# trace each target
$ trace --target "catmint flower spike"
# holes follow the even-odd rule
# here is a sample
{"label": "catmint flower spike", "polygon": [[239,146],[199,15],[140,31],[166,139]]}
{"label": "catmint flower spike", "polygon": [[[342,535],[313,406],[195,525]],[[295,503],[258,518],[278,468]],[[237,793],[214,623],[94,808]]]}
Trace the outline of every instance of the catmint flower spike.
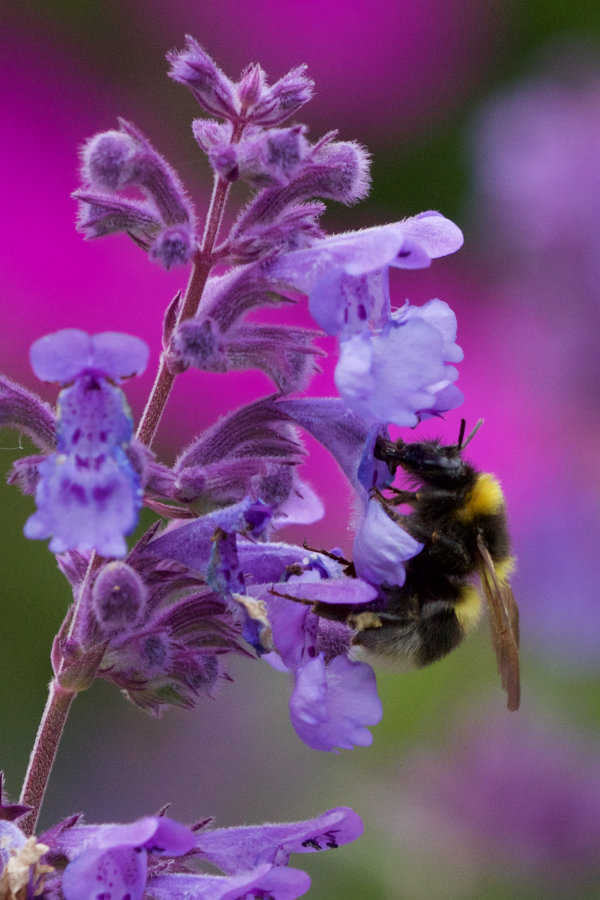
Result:
{"label": "catmint flower spike", "polygon": [[134,529],[141,504],[141,485],[126,453],[133,436],[132,417],[122,391],[111,382],[144,371],[148,353],[146,345],[137,338],[122,334],[104,333],[92,337],[75,329],[67,329],[36,341],[31,350],[32,367],[40,379],[72,385],[61,390],[58,402],[57,450],[45,458],[38,467],[39,481],[36,491],[37,512],[30,517],[25,526],[25,536],[34,539],[51,538],[50,549],[56,553],[72,550],[96,550],[103,556],[123,556],[127,550],[124,536]]}

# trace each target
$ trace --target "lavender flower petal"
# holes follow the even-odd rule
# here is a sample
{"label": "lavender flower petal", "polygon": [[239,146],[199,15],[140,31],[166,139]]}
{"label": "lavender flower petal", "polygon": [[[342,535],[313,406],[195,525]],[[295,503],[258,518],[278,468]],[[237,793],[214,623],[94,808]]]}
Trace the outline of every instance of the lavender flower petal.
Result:
{"label": "lavender flower petal", "polygon": [[79,329],[67,329],[42,337],[33,343],[30,353],[31,365],[38,378],[43,381],[67,384],[82,374],[92,374],[117,380],[144,372],[148,357],[148,346],[140,339],[126,334],[107,332],[91,336]]}
{"label": "lavender flower petal", "polygon": [[268,862],[278,866],[286,866],[291,853],[307,853],[336,848],[357,839],[362,834],[363,826],[360,817],[349,807],[337,807],[306,821],[301,822],[238,827],[209,830],[199,833],[196,842],[196,849],[202,857],[209,860],[227,873],[234,874],[251,869],[260,862]]}
{"label": "lavender flower petal", "polygon": [[307,892],[311,882],[310,877],[303,871],[290,868],[281,868],[264,863],[250,871],[229,877],[179,873],[159,875],[152,879],[149,886],[153,900],[173,900],[173,898],[186,898],[186,900],[241,900],[241,898],[262,897],[274,900],[294,900]]}
{"label": "lavender flower petal", "polygon": [[368,432],[367,426],[356,414],[351,412],[341,398],[322,398],[310,397],[278,401],[277,405],[296,422],[316,438],[335,458],[357,493],[363,494],[363,487],[356,477]]}
{"label": "lavender flower petal", "polygon": [[353,548],[353,560],[358,575],[370,584],[380,585],[385,584],[403,586],[406,576],[404,563],[422,550],[423,546],[410,535],[387,514],[377,499],[370,499],[367,505],[366,512],[355,538]]}
{"label": "lavender flower petal", "polygon": [[408,268],[428,266],[431,259],[454,252],[459,249],[463,242],[462,232],[454,223],[437,213],[426,213],[403,221],[328,237],[309,248],[286,254],[275,261],[270,270],[274,277],[287,280],[303,293],[310,294],[321,277],[331,270],[339,269],[348,274],[358,276],[386,266]]}
{"label": "lavender flower petal", "polygon": [[124,536],[134,530],[141,502],[141,483],[125,451],[132,439],[133,430],[131,414],[122,391],[105,380],[107,375],[115,379],[142,369],[148,356],[145,343],[128,335],[104,333],[93,337],[71,328],[35,341],[31,351],[32,363],[38,377],[65,382],[76,378],[74,385],[63,389],[58,398],[57,452],[50,455],[37,466],[36,511],[28,520],[24,530],[27,537],[34,539],[51,538],[50,549],[54,552],[95,549],[103,556],[123,556],[127,550]]}
{"label": "lavender flower petal", "polygon": [[126,897],[132,900],[141,900],[145,890],[147,871],[147,856],[127,847],[115,847],[104,850],[89,850],[82,853],[69,863],[63,874],[62,881],[62,891],[66,900],[89,900],[91,895],[113,896]]}
{"label": "lavender flower petal", "polygon": [[373,739],[367,727],[375,725],[382,719],[382,705],[377,695],[374,671],[366,663],[354,662],[341,655],[336,657],[326,667],[322,654],[301,665],[296,671],[296,685],[290,700],[290,715],[293,726],[302,740],[315,750],[338,752],[337,747],[351,749],[355,746],[369,746]]}
{"label": "lavender flower petal", "polygon": [[[444,333],[421,317],[412,316],[398,322],[395,320],[380,333],[362,332],[340,342],[340,356],[335,373],[336,384],[345,403],[369,425],[377,423],[413,427],[420,421],[417,413],[422,410],[436,411],[437,393],[445,390],[458,376],[457,370],[446,363],[446,354],[453,357],[458,354],[452,349],[448,352]],[[444,402],[449,395],[443,394]]]}

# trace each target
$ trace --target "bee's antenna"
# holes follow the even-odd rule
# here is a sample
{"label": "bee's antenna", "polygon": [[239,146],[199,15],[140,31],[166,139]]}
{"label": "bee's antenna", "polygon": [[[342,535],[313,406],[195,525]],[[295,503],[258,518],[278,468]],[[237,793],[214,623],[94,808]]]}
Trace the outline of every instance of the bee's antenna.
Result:
{"label": "bee's antenna", "polygon": [[458,446],[459,450],[462,450],[468,445],[484,422],[483,418],[477,422],[475,426],[466,439],[463,444],[464,431],[466,423],[464,419],[461,420],[461,426],[459,434],[459,439]]}

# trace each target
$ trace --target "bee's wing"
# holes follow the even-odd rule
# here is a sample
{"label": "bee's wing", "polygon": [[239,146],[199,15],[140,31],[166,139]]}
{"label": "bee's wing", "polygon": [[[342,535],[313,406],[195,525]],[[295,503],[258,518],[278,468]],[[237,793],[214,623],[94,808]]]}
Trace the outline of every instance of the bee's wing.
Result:
{"label": "bee's wing", "polygon": [[508,709],[517,710],[520,702],[519,646],[519,612],[512,590],[507,582],[499,578],[488,549],[481,535],[477,540],[480,559],[480,575],[489,610],[493,643],[503,687],[508,695]]}

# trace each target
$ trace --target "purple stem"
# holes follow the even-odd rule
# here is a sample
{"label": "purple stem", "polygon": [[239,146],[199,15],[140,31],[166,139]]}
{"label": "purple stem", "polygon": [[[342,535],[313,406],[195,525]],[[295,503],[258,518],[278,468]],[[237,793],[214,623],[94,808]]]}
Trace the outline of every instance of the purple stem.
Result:
{"label": "purple stem", "polygon": [[77,694],[63,689],[55,679],[50,684],[48,698],[32,751],[19,803],[33,807],[19,822],[19,826],[28,837],[35,832],[40,809],[65,723],[71,704]]}

